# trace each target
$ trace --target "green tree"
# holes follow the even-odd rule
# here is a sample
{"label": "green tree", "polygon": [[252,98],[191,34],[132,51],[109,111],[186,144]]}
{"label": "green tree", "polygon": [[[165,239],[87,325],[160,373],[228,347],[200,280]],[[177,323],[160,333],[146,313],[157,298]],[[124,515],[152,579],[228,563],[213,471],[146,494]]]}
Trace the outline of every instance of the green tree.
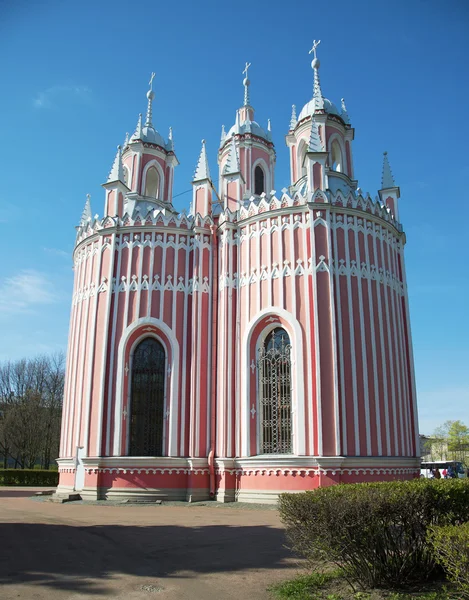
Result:
{"label": "green tree", "polygon": [[454,460],[466,463],[469,455],[469,428],[460,420],[450,421],[450,426],[448,430],[448,450]]}

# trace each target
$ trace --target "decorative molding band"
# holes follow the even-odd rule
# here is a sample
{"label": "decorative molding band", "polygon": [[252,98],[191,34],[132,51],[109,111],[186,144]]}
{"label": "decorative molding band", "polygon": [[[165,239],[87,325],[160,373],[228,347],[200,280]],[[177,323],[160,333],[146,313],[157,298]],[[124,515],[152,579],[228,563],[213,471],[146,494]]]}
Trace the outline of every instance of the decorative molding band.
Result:
{"label": "decorative molding band", "polygon": [[[179,292],[190,295],[196,292],[205,293],[210,293],[211,288],[208,277],[206,275],[201,282],[197,276],[186,281],[182,276],[178,278],[178,282],[173,282],[173,275],[167,274],[165,284],[159,281],[160,275],[156,274],[152,283],[147,275],[143,275],[140,280],[136,274],[131,276],[130,283],[123,275],[118,285],[115,278],[112,279],[112,288],[111,293],[134,292],[145,290],[158,291],[166,291]],[[108,291],[108,281],[104,277],[98,287],[93,283],[78,291],[73,296],[72,305],[76,305],[91,298],[97,294]]]}
{"label": "decorative molding band", "polygon": [[85,467],[85,472],[88,474],[110,473],[135,474],[150,474],[154,475],[157,474],[178,475],[182,474],[187,475],[208,475],[210,471],[208,468],[193,468],[171,467],[144,467],[140,468],[130,467],[125,468],[119,467]]}
{"label": "decorative molding band", "polygon": [[282,469],[277,468],[269,469],[243,469],[239,468],[231,469],[216,469],[216,474],[223,474],[227,473],[231,475],[244,476],[280,476],[297,476],[342,475],[363,475],[367,476],[382,475],[403,475],[420,474],[420,468],[332,468],[326,469],[318,467],[319,468],[307,469],[302,468]]}

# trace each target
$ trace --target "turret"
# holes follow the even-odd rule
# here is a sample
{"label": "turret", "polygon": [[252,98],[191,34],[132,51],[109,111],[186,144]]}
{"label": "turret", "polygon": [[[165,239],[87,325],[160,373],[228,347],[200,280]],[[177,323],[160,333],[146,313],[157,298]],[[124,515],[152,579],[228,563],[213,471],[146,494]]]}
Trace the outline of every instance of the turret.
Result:
{"label": "turret", "polygon": [[104,215],[113,217],[117,215],[122,216],[124,209],[124,197],[129,191],[129,189],[124,181],[125,181],[124,169],[122,161],[122,151],[121,146],[118,146],[116,155],[106,183],[102,184],[106,191],[106,198],[105,202]]}
{"label": "turret", "polygon": [[192,181],[193,189],[193,195],[192,210],[194,215],[199,214],[203,217],[210,215],[212,211],[212,185],[206,151],[205,140],[202,140],[202,146],[194,177]]}
{"label": "turret", "polygon": [[247,63],[243,72],[244,100],[242,107],[237,110],[235,123],[227,133],[222,129],[221,143],[218,156],[219,172],[219,184],[220,194],[224,201],[224,205],[232,210],[238,209],[242,201],[253,196],[259,196],[263,193],[269,193],[274,187],[275,152],[271,137],[270,120],[265,131],[254,119],[254,110],[250,103],[248,71],[251,63]]}
{"label": "turret", "polygon": [[[323,164],[322,171],[320,189],[329,189],[334,193],[340,188],[345,195],[350,191],[356,189],[357,183],[353,178],[352,141],[354,137],[354,131],[350,124],[350,119],[346,108],[344,99],[341,100],[341,111],[323,95],[319,74],[320,62],[316,54],[316,50],[320,42],[315,40],[310,51],[314,55],[311,65],[314,73],[313,92],[313,97],[303,108],[297,118],[296,108],[293,104],[289,132],[286,137],[286,143],[290,150],[291,180],[291,188],[293,192],[298,191],[304,193],[308,184],[308,191],[313,191],[310,186],[313,181],[306,175],[308,170],[306,157],[311,153],[310,146],[311,139],[316,137],[322,145],[322,152],[326,153],[325,160],[315,161]],[[320,184],[314,183],[317,190]]]}
{"label": "turret", "polygon": [[398,199],[400,198],[400,188],[395,184],[388,159],[387,152],[383,152],[383,167],[381,188],[378,192],[382,203],[389,207],[395,219],[399,221]]}
{"label": "turret", "polygon": [[174,151],[174,145],[171,128],[167,142],[153,125],[153,102],[155,94],[152,88],[155,73],[152,73],[149,83],[150,88],[147,94],[147,107],[145,123],[140,113],[136,128],[129,140],[127,136],[122,153],[122,180],[126,185],[128,189],[124,199],[123,212],[131,213],[136,209],[147,213],[149,205],[169,213],[175,212],[172,206],[174,168],[179,164]]}

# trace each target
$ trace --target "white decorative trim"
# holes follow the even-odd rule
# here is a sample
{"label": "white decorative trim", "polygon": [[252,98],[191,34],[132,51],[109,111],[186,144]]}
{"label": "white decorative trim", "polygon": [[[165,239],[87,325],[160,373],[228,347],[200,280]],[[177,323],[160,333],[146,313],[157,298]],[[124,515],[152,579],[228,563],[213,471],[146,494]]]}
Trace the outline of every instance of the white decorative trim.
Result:
{"label": "white decorative trim", "polygon": [[290,312],[278,307],[269,307],[259,312],[246,326],[241,346],[241,363],[244,367],[241,374],[241,382],[242,398],[240,420],[241,418],[241,454],[246,457],[251,454],[250,443],[250,405],[252,401],[250,397],[250,371],[249,366],[252,358],[249,351],[252,333],[257,324],[266,316],[270,315],[282,317],[287,324],[290,331],[288,331],[292,345],[292,380],[293,384],[292,397],[293,445],[295,455],[305,455],[305,433],[304,424],[305,404],[303,378],[304,371],[303,366],[303,343],[301,327],[299,323]]}
{"label": "white decorative trim", "polygon": [[[168,452],[169,456],[177,456],[177,431],[179,386],[179,345],[174,334],[168,326],[162,321],[158,319],[150,317],[143,317],[135,321],[128,326],[123,333],[119,342],[117,364],[116,385],[114,431],[114,445],[113,452],[114,456],[118,456],[122,455],[121,441],[123,394],[124,370],[124,354],[129,339],[133,332],[144,325],[151,325],[158,329],[165,334],[171,345],[172,365],[172,369],[168,405],[170,410],[169,427]],[[164,341],[159,338],[158,339],[165,345]]]}

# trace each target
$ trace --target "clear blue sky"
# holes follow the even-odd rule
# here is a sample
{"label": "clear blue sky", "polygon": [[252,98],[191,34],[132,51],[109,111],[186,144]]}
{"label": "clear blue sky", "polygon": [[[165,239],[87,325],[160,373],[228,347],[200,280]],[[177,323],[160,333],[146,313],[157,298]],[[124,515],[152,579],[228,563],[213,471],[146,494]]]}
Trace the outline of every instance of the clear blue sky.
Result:
{"label": "clear blue sky", "polygon": [[[469,349],[467,229],[469,221],[468,179],[469,7],[467,0],[313,1],[189,2],[131,1],[0,0],[0,122],[3,142],[0,149],[0,361],[66,348],[72,286],[71,252],[86,193],[92,193],[92,212],[102,214],[104,193],[100,186],[106,179],[118,144],[135,128],[138,112],[145,112],[148,75],[155,70],[154,126],[166,137],[171,124],[180,165],[175,176],[175,194],[189,190],[202,139],[206,138],[212,173],[216,173],[216,155],[222,123],[230,127],[243,97],[242,72],[246,60],[250,61],[251,100],[261,125],[270,117],[277,151],[276,190],[289,183],[289,167],[285,142],[292,102],[300,109],[312,96],[312,73],[308,51],[314,38],[323,40],[320,47],[322,93],[338,104],[344,95],[356,134],[354,145],[355,170],[361,188],[375,196],[380,182],[383,149],[388,151],[395,180],[401,188],[401,217],[407,236],[406,258],[422,433],[451,418],[469,422]],[[190,193],[174,201],[178,210],[189,206]]]}

